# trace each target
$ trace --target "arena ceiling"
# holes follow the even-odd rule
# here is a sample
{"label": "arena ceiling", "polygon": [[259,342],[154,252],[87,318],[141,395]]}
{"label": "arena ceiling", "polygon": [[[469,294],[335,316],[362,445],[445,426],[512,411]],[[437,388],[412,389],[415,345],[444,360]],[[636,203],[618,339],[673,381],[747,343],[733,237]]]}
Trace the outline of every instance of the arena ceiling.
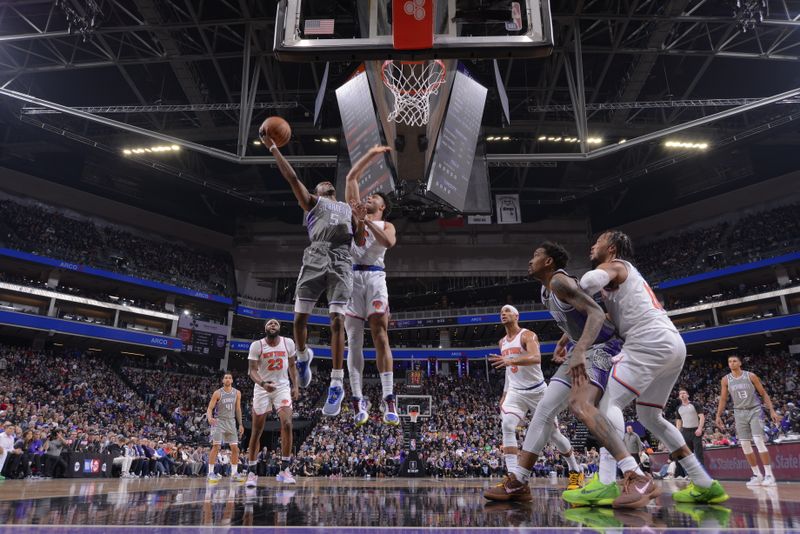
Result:
{"label": "arena ceiling", "polygon": [[[596,159],[571,161],[541,154],[578,155],[577,144],[538,139],[575,137],[584,116],[589,135],[603,138],[603,147],[727,110],[800,87],[800,1],[714,0],[552,0],[556,49],[547,59],[499,60],[499,67],[510,102],[511,125],[504,125],[491,62],[467,62],[474,76],[490,89],[484,121],[485,135],[509,138],[487,144],[492,192],[520,193],[527,221],[562,213],[591,215],[594,225],[616,224],[796,169],[800,97],[726,116],[670,137],[710,144],[706,151],[676,152],[663,146],[665,137],[628,147]],[[310,184],[335,172],[330,162],[339,145],[319,140],[340,137],[339,117],[332,90],[352,75],[357,63],[331,63],[329,86],[319,127],[313,124],[314,107],[325,64],[278,63],[271,53],[276,3],[252,0],[0,0],[0,84],[3,88],[234,153],[267,157],[265,148],[253,145],[257,125],[268,115],[279,114],[291,121],[296,139],[287,149]],[[290,191],[273,166],[236,164],[193,151],[129,158],[120,155],[123,148],[154,145],[150,139],[65,113],[43,112],[38,105],[3,96],[0,165],[29,172],[54,181],[234,234],[237,220],[275,218],[296,222],[299,216]],[[253,117],[248,131],[239,129],[250,112]]]}

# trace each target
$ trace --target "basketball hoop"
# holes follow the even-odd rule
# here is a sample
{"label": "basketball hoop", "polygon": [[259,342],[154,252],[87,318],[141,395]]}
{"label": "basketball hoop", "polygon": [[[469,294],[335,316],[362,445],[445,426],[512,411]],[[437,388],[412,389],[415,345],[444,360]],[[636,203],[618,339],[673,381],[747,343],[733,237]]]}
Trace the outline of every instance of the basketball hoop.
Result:
{"label": "basketball hoop", "polygon": [[417,423],[418,418],[421,412],[417,411],[410,411],[408,412],[408,416],[409,418],[411,423]]}
{"label": "basketball hoop", "polygon": [[384,83],[394,96],[394,108],[388,116],[388,120],[412,126],[422,126],[428,123],[430,111],[430,95],[437,94],[439,87],[445,82],[446,70],[444,62],[438,59],[429,62],[425,61],[402,61],[388,60],[383,63],[381,75]]}

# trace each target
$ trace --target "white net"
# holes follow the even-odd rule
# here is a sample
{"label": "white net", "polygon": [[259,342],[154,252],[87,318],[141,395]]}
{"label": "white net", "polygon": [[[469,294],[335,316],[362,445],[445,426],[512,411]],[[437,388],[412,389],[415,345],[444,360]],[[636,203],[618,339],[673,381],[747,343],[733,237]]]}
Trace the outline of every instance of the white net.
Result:
{"label": "white net", "polygon": [[384,83],[394,95],[394,108],[388,116],[388,120],[406,124],[410,126],[422,126],[428,123],[430,112],[430,96],[437,93],[439,88],[445,80],[446,70],[444,63],[440,60],[426,61],[400,61],[388,60],[383,63],[382,70],[382,78]]}

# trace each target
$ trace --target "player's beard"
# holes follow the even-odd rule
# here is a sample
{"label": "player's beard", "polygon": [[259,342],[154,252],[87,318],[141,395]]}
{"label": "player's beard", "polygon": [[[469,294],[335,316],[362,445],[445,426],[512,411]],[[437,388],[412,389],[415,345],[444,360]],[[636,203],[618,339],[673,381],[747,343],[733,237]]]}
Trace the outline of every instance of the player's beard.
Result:
{"label": "player's beard", "polygon": [[266,331],[266,336],[269,341],[275,341],[277,338],[279,333],[278,332],[272,333],[268,331]]}

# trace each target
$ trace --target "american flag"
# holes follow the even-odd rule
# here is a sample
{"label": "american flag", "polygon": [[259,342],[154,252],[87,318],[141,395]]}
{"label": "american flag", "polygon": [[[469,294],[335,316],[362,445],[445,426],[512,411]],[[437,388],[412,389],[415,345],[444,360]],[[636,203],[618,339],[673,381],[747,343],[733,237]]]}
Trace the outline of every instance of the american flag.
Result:
{"label": "american flag", "polygon": [[304,24],[304,35],[332,35],[334,32],[334,19],[307,19]]}

